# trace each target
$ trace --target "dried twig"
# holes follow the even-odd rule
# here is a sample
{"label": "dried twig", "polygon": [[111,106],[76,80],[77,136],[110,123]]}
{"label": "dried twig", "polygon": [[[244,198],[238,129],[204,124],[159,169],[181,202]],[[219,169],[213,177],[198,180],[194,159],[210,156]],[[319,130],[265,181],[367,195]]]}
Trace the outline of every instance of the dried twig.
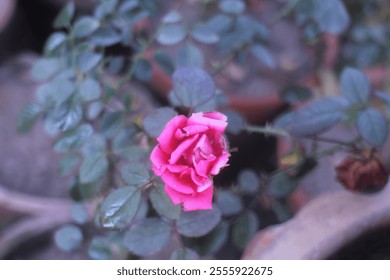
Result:
{"label": "dried twig", "polygon": [[[20,244],[40,235],[50,231],[61,225],[72,221],[70,209],[71,209],[71,201],[65,199],[51,198],[46,198],[23,194],[11,191],[0,185],[0,218],[20,216],[24,217],[19,221],[4,229],[0,234],[0,259],[4,258],[14,249]],[[91,218],[97,203],[91,201],[87,206]]]}

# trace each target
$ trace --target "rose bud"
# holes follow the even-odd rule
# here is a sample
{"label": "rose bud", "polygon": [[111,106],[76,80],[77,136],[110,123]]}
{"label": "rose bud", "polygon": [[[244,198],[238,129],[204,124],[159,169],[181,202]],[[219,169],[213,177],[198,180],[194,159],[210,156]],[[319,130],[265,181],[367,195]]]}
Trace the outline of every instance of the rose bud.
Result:
{"label": "rose bud", "polygon": [[153,150],[150,157],[154,173],[161,178],[164,183],[166,192],[174,204],[182,204],[184,211],[212,209],[213,185],[212,177],[218,174],[222,168],[226,166],[230,155],[228,151],[225,139],[223,135],[227,125],[227,117],[219,112],[193,113],[189,118],[182,115],[177,116],[168,122],[160,135],[157,139],[158,144]]}
{"label": "rose bud", "polygon": [[372,192],[380,190],[384,188],[388,181],[388,177],[389,175],[385,168],[379,159],[375,157],[371,153],[368,155],[363,155],[363,157],[357,157],[349,156],[344,159],[341,164],[336,167],[337,180],[341,182],[345,188],[351,191],[364,192]]}

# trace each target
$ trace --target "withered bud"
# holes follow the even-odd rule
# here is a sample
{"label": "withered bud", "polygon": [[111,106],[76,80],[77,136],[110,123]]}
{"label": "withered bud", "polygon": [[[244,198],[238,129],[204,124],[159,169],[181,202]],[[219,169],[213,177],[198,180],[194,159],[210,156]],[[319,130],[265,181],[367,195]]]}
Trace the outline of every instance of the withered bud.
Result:
{"label": "withered bud", "polygon": [[364,192],[371,192],[383,189],[388,181],[389,174],[378,157],[375,156],[373,150],[363,150],[357,155],[346,157],[336,168],[337,180],[341,182],[345,188],[351,191]]}

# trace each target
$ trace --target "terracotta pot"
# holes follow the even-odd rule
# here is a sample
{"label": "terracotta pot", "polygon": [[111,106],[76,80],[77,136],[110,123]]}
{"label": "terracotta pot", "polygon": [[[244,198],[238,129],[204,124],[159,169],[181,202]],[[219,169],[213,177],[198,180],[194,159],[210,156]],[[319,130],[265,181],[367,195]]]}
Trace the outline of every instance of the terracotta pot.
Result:
{"label": "terracotta pot", "polygon": [[367,195],[352,193],[345,191],[338,191],[322,195],[308,203],[293,219],[283,224],[269,227],[259,232],[248,245],[243,255],[243,259],[325,259],[330,257],[346,245],[360,237],[375,230],[381,229],[390,226],[390,186],[388,185],[384,191],[371,195]]}

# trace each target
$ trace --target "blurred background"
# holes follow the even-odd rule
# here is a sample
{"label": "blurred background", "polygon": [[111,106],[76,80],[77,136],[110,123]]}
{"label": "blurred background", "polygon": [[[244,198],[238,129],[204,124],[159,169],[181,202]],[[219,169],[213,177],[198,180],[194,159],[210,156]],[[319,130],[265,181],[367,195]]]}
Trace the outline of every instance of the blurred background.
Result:
{"label": "blurred background", "polygon": [[[291,147],[286,143],[261,135],[241,131],[240,127],[245,121],[254,125],[266,125],[285,112],[299,107],[306,102],[320,96],[338,95],[338,74],[345,65],[355,66],[364,70],[374,88],[385,90],[390,86],[388,76],[390,32],[389,26],[390,1],[384,0],[354,1],[350,0],[342,1],[348,12],[342,23],[338,18],[339,25],[328,25],[328,30],[313,20],[305,20],[305,10],[294,9],[289,3],[298,1],[247,0],[245,13],[270,27],[266,44],[268,51],[255,54],[256,60],[239,55],[220,66],[214,64],[206,65],[206,70],[213,73],[218,88],[227,96],[227,106],[223,108],[236,120],[230,126],[228,134],[231,147],[238,147],[238,152],[232,155],[229,169],[223,172],[216,180],[217,184],[227,186],[237,184],[245,171],[249,170],[261,178],[263,173],[271,172],[280,167],[283,156]],[[32,79],[30,73],[33,64],[43,52],[46,40],[53,32],[53,22],[67,0],[0,0],[0,255],[0,259],[89,259],[87,245],[82,245],[80,250],[65,252],[55,245],[53,233],[57,228],[72,221],[69,198],[69,181],[60,174],[59,164],[60,156],[52,150],[52,139],[44,133],[44,127],[40,122],[27,134],[20,134],[17,130],[19,113],[26,104],[35,98],[35,91],[39,83]],[[386,199],[390,195],[388,191],[376,197],[362,198],[346,192],[336,180],[334,168],[338,159],[330,158],[319,161],[317,168],[300,182],[299,187],[283,201],[290,210],[273,209],[263,197],[258,198],[260,207],[256,211],[258,224],[250,238],[252,242],[244,250],[235,248],[231,243],[220,250],[216,257],[229,259],[250,258],[337,258],[386,259],[390,257],[390,248],[387,225],[390,219]],[[190,18],[204,17],[212,0],[160,1],[155,18],[139,22],[140,33],[155,30],[159,19],[173,7],[179,6],[182,13]],[[132,85],[142,100],[145,112],[167,104],[167,97],[170,87],[165,75],[157,75],[154,79],[148,82],[137,80]],[[76,16],[92,13],[96,2],[85,0],[76,0]],[[219,59],[217,52],[200,43],[205,62]],[[337,127],[326,133],[332,137],[350,136],[352,132],[342,127]],[[309,236],[318,247],[305,249],[304,253],[299,253],[294,244],[304,244]],[[330,232],[311,232],[311,228],[322,227],[316,223],[324,220],[332,224]],[[286,221],[314,200],[316,201],[290,224],[272,227]],[[182,44],[164,49],[167,54],[174,57]],[[366,236],[358,228],[364,223],[369,224],[364,233],[379,229],[374,235]],[[111,52],[123,54],[129,50],[112,48]],[[273,246],[279,249],[267,255],[267,248]],[[281,252],[291,252],[296,249],[297,254],[285,255]],[[334,221],[335,216],[346,220]],[[363,203],[367,210],[358,206]],[[160,46],[156,42],[152,48]],[[255,236],[257,229],[262,231]],[[86,228],[87,233],[94,230]]]}

